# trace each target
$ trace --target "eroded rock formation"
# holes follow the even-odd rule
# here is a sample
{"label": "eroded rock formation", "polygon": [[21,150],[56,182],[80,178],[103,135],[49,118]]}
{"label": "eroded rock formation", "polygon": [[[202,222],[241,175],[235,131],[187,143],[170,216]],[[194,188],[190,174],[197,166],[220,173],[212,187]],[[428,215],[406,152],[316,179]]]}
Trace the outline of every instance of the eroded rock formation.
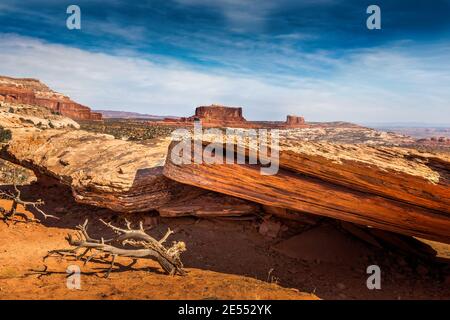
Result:
{"label": "eroded rock formation", "polygon": [[302,117],[292,115],[288,115],[287,117],[286,124],[288,126],[296,127],[297,126],[305,125],[305,119]]}
{"label": "eroded rock formation", "polygon": [[41,107],[24,104],[14,104],[6,102],[0,102],[0,126],[7,128],[33,128],[37,127],[41,129],[54,128],[73,128],[77,129],[81,126],[72,119],[52,113],[51,110]]}
{"label": "eroded rock formation", "polygon": [[[161,209],[161,214],[166,216],[195,215],[203,216],[240,215],[255,213],[259,206],[243,200],[178,183],[163,176],[162,172],[170,140],[168,138],[158,139],[144,145],[116,139],[112,136],[65,128],[59,129],[39,129],[31,122],[26,126],[0,118],[0,125],[12,131],[12,139],[2,146],[0,153],[1,158],[32,170],[40,177],[52,177],[61,183],[71,187],[74,198],[78,202],[111,209],[120,212],[142,212]],[[70,122],[73,120],[51,114],[51,117],[63,118]],[[40,119],[41,124],[47,119]]]}
{"label": "eroded rock formation", "polygon": [[[163,174],[173,180],[267,205],[336,218],[342,220],[404,234],[450,243],[450,156],[441,154],[429,154],[396,147],[339,144],[324,142],[310,142],[285,139],[281,141],[278,174],[264,176],[260,174],[260,165],[238,164],[206,164],[205,162],[213,163],[214,158],[202,150],[204,164],[177,164],[168,157]],[[176,141],[171,144],[171,150],[177,143]],[[246,154],[249,150],[247,145]]]}
{"label": "eroded rock formation", "polygon": [[[156,139],[144,145],[116,139],[111,136],[76,130],[72,120],[53,114],[47,109],[35,106],[11,104],[2,101],[0,125],[11,131],[12,137],[1,146],[0,156],[4,159],[34,170],[38,176],[49,176],[70,187],[76,200],[82,203],[108,208],[120,212],[143,212],[157,209],[162,216],[194,215],[199,216],[222,216],[252,214],[260,211],[260,205],[278,208],[272,214],[287,219],[301,216],[305,213],[328,217],[403,234],[450,243],[450,159],[448,155],[421,152],[410,149],[383,145],[401,144],[406,137],[358,127],[322,127],[280,130],[279,171],[274,175],[261,175],[261,164],[177,164],[169,156],[176,143],[167,138]],[[201,151],[204,160],[211,160],[212,155]],[[204,135],[204,145],[216,138]],[[247,156],[253,146],[248,144],[243,151]]]}
{"label": "eroded rock formation", "polygon": [[206,122],[213,122],[217,121],[218,122],[227,121],[239,123],[246,122],[246,119],[242,115],[242,107],[229,107],[218,105],[212,105],[210,106],[201,106],[196,108],[194,117],[192,118],[204,120]]}
{"label": "eroded rock formation", "polygon": [[307,127],[303,117],[293,116],[292,115],[288,116],[286,122],[278,121],[248,121],[243,117],[242,108],[240,107],[231,107],[213,104],[209,106],[203,106],[197,107],[193,116],[186,118],[183,117],[178,119],[167,118],[160,122],[152,122],[151,125],[163,125],[182,126],[191,125],[196,121],[201,121],[201,124],[206,127],[221,127],[244,128],[280,128],[278,129],[292,128]]}
{"label": "eroded rock formation", "polygon": [[13,78],[0,76],[0,101],[15,103],[32,105],[45,107],[67,117],[77,120],[101,120],[102,118],[101,113],[92,112],[90,108],[82,105],[73,101],[68,97],[54,91],[38,80],[27,78]]}

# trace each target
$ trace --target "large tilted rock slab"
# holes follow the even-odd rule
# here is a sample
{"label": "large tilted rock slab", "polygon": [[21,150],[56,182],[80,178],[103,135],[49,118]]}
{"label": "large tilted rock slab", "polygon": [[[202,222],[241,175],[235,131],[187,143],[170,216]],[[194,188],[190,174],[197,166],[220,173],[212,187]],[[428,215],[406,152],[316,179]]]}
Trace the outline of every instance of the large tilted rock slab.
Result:
{"label": "large tilted rock slab", "polygon": [[[336,144],[325,142],[305,142],[283,139],[280,144],[280,169],[276,175],[260,175],[260,165],[216,164],[176,164],[170,156],[167,159],[163,174],[176,181],[242,198],[263,204],[326,216],[399,233],[450,243],[450,157],[445,155],[420,153],[415,150],[392,147],[373,147],[365,145],[356,145]],[[171,144],[169,151],[178,143],[176,141]]]}
{"label": "large tilted rock slab", "polygon": [[227,217],[240,216],[250,214],[255,214],[261,211],[261,208],[255,203],[231,196],[196,188],[196,191],[192,191],[184,194],[180,194],[180,196],[157,209],[161,217],[167,217],[194,216],[201,217]]}
{"label": "large tilted rock slab", "polygon": [[159,210],[163,216],[182,216],[186,215],[205,216],[242,215],[254,213],[259,210],[259,206],[244,200],[179,183],[163,176],[162,172],[170,139],[157,139],[144,145],[115,139],[112,136],[92,133],[80,130],[41,130],[32,127],[24,128],[9,127],[12,132],[12,140],[3,146],[0,154],[2,158],[33,170],[40,175],[52,177],[71,187],[76,202],[112,209],[119,212],[142,212],[152,210]]}
{"label": "large tilted rock slab", "polygon": [[86,132],[81,130],[41,130],[33,128],[12,129],[12,140],[2,149],[2,157],[44,175],[50,176],[71,187],[76,201],[83,203],[104,207],[123,212],[136,212],[154,209],[169,201],[174,193],[183,186],[162,176],[162,169],[161,165],[164,161],[168,142],[163,140],[151,147],[144,146],[115,139],[111,136]]}

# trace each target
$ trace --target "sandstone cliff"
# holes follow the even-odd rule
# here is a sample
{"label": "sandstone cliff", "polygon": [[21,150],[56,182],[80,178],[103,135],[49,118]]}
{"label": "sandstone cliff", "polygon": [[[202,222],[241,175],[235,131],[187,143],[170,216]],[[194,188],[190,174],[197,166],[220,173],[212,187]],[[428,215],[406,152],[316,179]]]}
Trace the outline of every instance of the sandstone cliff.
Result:
{"label": "sandstone cliff", "polygon": [[43,129],[54,128],[73,128],[77,129],[80,127],[78,123],[71,119],[51,112],[51,110],[41,107],[24,104],[13,104],[5,102],[0,102],[0,126],[4,128],[37,128]]}
{"label": "sandstone cliff", "polygon": [[0,101],[23,104],[33,105],[45,107],[67,117],[77,120],[101,120],[102,118],[100,113],[93,112],[87,107],[73,101],[68,97],[54,91],[38,80],[27,78],[13,78],[0,76]]}

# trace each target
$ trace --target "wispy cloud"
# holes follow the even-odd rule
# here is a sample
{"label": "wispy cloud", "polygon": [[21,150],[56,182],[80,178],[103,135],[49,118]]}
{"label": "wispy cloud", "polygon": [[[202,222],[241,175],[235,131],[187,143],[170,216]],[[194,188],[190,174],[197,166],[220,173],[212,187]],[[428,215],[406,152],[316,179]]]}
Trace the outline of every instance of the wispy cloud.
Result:
{"label": "wispy cloud", "polygon": [[267,78],[267,74],[254,72],[239,73],[221,68],[204,70],[169,59],[161,61],[151,57],[143,58],[133,55],[116,55],[88,51],[22,36],[1,34],[0,39],[0,74],[24,77],[35,77],[41,79],[57,90],[67,94],[76,100],[94,108],[144,112],[158,114],[190,115],[195,106],[213,103],[244,106],[245,114],[249,119],[282,119],[289,113],[305,115],[308,120],[343,120],[359,122],[396,121],[450,122],[450,116],[448,112],[450,97],[450,76],[449,46],[421,47],[407,48],[395,47],[353,51],[341,59],[328,58],[327,54],[314,62],[316,68],[320,67],[320,60],[327,60],[334,72],[322,77],[283,75],[274,75],[274,79]]}
{"label": "wispy cloud", "polygon": [[270,11],[277,6],[277,1],[263,1],[241,0],[222,0],[216,1],[194,0],[175,0],[181,4],[215,8],[219,10],[228,21],[231,27],[235,31],[253,31],[264,27],[265,20]]}

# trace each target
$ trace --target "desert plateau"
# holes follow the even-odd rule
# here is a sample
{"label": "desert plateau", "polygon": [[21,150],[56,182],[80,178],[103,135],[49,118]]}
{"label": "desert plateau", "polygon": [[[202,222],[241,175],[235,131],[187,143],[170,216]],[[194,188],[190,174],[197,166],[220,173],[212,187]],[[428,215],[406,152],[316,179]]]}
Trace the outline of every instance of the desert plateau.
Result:
{"label": "desert plateau", "polygon": [[[216,105],[198,108],[192,118],[147,119],[135,118],[106,118],[52,90],[38,80],[2,77],[0,95],[1,156],[0,299],[320,299],[450,299],[450,269],[450,154],[446,143],[423,145],[422,141],[406,135],[376,130],[345,122],[310,123],[302,117],[289,116],[286,122],[247,121],[243,116],[243,109]],[[177,164],[169,155],[178,142],[171,136],[172,131],[181,128],[191,136],[197,123],[219,130],[233,128],[242,133],[257,128],[279,129],[278,172],[273,175],[259,175],[260,163],[250,164],[205,162],[201,164]],[[369,265],[377,265],[382,271],[382,290],[368,290],[366,283]],[[66,284],[68,266],[80,267],[82,283],[80,290],[68,290]],[[204,150],[218,136],[217,132],[201,135],[200,150],[204,157],[218,155]],[[261,149],[265,146],[247,141],[242,149],[233,148],[235,153],[243,152],[248,157],[253,148]],[[77,252],[57,250],[78,248]]]}
{"label": "desert plateau", "polygon": [[0,303],[4,310],[43,312],[41,317],[69,315],[119,318],[220,319],[319,318],[329,312],[332,317],[412,318],[422,312],[423,318],[447,312],[450,288],[450,0],[379,0],[375,2],[352,0],[145,0],[137,1],[79,0],[71,2],[48,0],[0,0]]}

